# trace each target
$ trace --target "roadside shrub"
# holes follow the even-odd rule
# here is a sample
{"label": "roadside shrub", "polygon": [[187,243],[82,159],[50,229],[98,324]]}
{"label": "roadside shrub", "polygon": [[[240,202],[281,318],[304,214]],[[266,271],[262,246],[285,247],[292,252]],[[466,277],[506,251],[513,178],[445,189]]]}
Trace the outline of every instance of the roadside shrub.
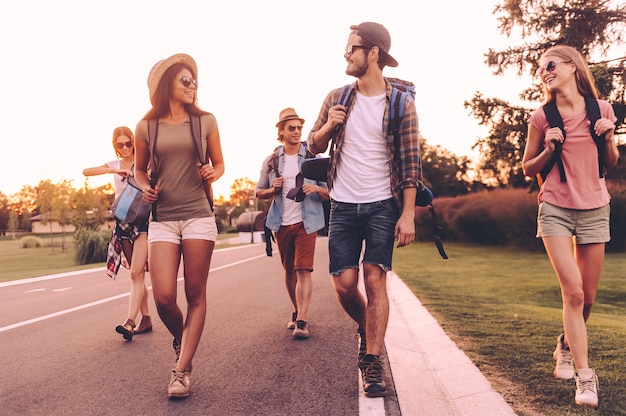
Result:
{"label": "roadside shrub", "polygon": [[20,239],[20,244],[21,248],[38,248],[43,247],[43,242],[39,237],[31,236],[27,236]]}
{"label": "roadside shrub", "polygon": [[111,231],[109,230],[96,231],[87,229],[80,229],[75,235],[76,250],[75,259],[76,263],[80,265],[87,264],[105,262],[107,259],[108,244],[111,236]]}
{"label": "roadside shrub", "polygon": [[611,196],[611,209],[610,226],[611,240],[606,247],[608,252],[626,252],[626,185],[620,185],[609,183],[608,182],[607,187]]}
{"label": "roadside shrub", "polygon": [[[444,228],[444,241],[456,241],[482,245],[506,245],[528,250],[543,250],[541,239],[536,238],[537,192],[529,193],[527,189],[500,189],[477,192],[452,198],[448,197],[436,198],[434,201],[439,225]],[[608,184],[611,197],[611,240],[607,245],[607,251],[618,252],[626,252],[626,185]],[[428,208],[416,208],[416,238],[420,241],[432,240],[432,222]]]}

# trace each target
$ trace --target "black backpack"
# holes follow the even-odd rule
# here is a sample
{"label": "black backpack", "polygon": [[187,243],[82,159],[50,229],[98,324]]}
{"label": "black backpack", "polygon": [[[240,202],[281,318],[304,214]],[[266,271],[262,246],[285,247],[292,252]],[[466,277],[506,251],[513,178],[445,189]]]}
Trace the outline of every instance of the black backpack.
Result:
{"label": "black backpack", "polygon": [[[554,100],[543,106],[544,112],[551,128],[558,127],[561,129],[564,138],[563,143],[557,143],[552,157],[537,176],[539,187],[543,184],[548,174],[556,164],[558,168],[561,182],[566,182],[566,177],[562,160],[561,161],[562,146],[566,138],[566,133],[564,129],[564,123]],[[598,153],[599,177],[604,177],[605,171],[604,157],[605,147],[604,135],[599,136],[595,133],[594,126],[597,120],[601,118],[599,106],[597,101],[594,97],[584,96],[587,116],[590,122],[590,133],[597,147]]]}

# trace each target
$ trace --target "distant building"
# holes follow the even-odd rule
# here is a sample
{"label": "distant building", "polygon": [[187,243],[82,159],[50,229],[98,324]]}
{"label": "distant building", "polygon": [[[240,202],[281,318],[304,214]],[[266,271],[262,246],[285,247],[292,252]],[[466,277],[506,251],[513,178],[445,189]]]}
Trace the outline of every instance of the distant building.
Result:
{"label": "distant building", "polygon": [[[39,215],[33,216],[30,220],[33,234],[65,233],[71,233],[75,231],[75,226],[71,224],[61,225],[57,219],[48,220],[50,213],[45,213]],[[113,229],[115,224],[114,217],[108,212],[104,213],[106,220],[100,227],[101,230]],[[74,213],[69,213],[71,217]]]}

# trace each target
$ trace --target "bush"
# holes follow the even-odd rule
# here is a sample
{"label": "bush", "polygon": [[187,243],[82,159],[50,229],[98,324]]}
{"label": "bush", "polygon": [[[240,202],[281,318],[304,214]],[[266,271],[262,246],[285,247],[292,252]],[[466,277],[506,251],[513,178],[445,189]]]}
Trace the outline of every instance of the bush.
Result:
{"label": "bush", "polygon": [[20,244],[21,248],[38,248],[43,247],[43,242],[39,237],[31,236],[27,236],[20,239]]}
{"label": "bush", "polygon": [[[483,245],[506,245],[529,250],[543,250],[541,239],[536,238],[537,192],[529,193],[527,189],[496,189],[496,190],[476,192],[471,194],[455,197],[436,198],[433,203],[436,209],[439,225],[444,228],[444,242],[448,240]],[[616,252],[626,252],[626,186],[610,184],[609,191],[612,197],[611,204],[611,240],[607,245],[607,251]],[[417,239],[421,241],[432,240],[432,221],[428,209],[416,208],[416,225]]]}
{"label": "bush", "polygon": [[80,265],[87,264],[105,262],[107,259],[108,244],[110,240],[111,234],[110,230],[97,231],[86,229],[81,229],[75,234],[76,252],[75,257],[76,263]]}

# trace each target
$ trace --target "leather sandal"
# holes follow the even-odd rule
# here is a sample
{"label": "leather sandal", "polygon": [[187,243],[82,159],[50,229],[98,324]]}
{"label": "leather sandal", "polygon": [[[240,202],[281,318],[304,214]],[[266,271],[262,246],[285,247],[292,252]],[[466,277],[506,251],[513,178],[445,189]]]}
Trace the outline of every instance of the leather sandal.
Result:
{"label": "leather sandal", "polygon": [[148,315],[144,316],[143,316],[141,320],[139,325],[134,329],[134,334],[140,334],[150,332],[152,331],[152,324],[151,317]]}
{"label": "leather sandal", "polygon": [[134,330],[135,324],[133,320],[129,319],[127,319],[125,323],[122,325],[118,325],[115,329],[117,333],[122,334],[123,338],[129,341],[133,339],[132,338],[134,334]]}

